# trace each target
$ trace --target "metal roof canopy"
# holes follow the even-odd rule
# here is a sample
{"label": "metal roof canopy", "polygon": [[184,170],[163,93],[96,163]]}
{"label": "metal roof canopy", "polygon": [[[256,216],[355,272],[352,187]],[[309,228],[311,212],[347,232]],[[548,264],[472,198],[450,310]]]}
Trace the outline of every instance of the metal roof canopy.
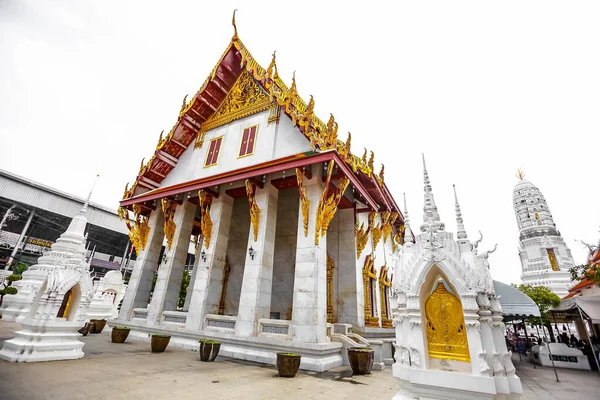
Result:
{"label": "metal roof canopy", "polygon": [[540,317],[541,315],[538,307],[532,299],[524,293],[512,286],[493,280],[496,294],[499,298],[503,313],[504,321],[520,320],[535,317]]}
{"label": "metal roof canopy", "polygon": [[558,318],[562,317],[563,318],[572,317],[572,319],[579,318],[579,310],[594,324],[600,324],[600,295],[596,295],[592,296],[578,296],[563,300],[560,302],[559,306],[552,310],[552,314],[556,313]]}

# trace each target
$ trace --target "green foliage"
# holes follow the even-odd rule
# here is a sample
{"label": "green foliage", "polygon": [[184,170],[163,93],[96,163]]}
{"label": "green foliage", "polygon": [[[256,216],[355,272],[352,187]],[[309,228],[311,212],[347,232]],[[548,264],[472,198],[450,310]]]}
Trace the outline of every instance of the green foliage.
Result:
{"label": "green foliage", "polygon": [[200,339],[199,342],[200,343],[212,345],[216,345],[221,343],[220,342],[215,340],[204,339]]}
{"label": "green foliage", "polygon": [[185,304],[185,301],[187,293],[187,288],[190,282],[190,275],[189,271],[185,270],[184,270],[180,289],[178,301],[178,306],[179,308],[183,308]]}
{"label": "green foliage", "polygon": [[17,294],[18,290],[16,288],[12,287],[7,287],[4,289],[0,290],[0,294],[3,295],[13,295]]}
{"label": "green foliage", "polygon": [[559,296],[546,287],[520,284],[519,286],[513,284],[513,286],[531,298],[535,302],[539,309],[541,314],[541,322],[539,318],[531,319],[533,323],[545,325],[550,322],[549,317],[549,311],[559,305],[561,300]]}
{"label": "green foliage", "polygon": [[20,262],[14,269],[14,274],[18,275],[22,275],[22,273],[26,271],[28,266],[27,265],[27,264]]}
{"label": "green foliage", "polygon": [[22,275],[12,274],[5,278],[7,282],[8,281],[11,282],[18,281],[22,279]]}
{"label": "green foliage", "polygon": [[294,353],[280,353],[280,355],[285,356],[297,357],[301,355]]}
{"label": "green foliage", "polygon": [[600,266],[598,263],[592,267],[587,264],[583,264],[574,267],[569,270],[573,281],[582,281],[584,278],[592,282],[596,282],[600,284]]}
{"label": "green foliage", "polygon": [[113,328],[113,329],[122,330],[130,330],[131,328],[123,326],[116,326],[114,327]]}
{"label": "green foliage", "polygon": [[161,338],[168,338],[172,337],[170,335],[156,334],[152,334],[152,337]]}

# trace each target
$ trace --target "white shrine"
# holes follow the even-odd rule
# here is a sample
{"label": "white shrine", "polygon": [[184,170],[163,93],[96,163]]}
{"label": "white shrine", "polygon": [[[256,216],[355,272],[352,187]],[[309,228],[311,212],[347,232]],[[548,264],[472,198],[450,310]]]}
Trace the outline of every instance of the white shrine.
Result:
{"label": "white shrine", "polygon": [[121,271],[109,271],[94,284],[94,293],[89,306],[86,312],[87,319],[114,319],[118,317],[118,305],[124,298],[126,287],[127,287],[123,280]]}
{"label": "white shrine", "polygon": [[[392,321],[390,303],[393,256],[403,239],[403,217],[384,181],[384,167],[376,174],[373,154],[364,150],[362,157],[352,154],[350,134],[346,141],[338,140],[336,120],[331,115],[326,124],[315,115],[313,97],[306,103],[298,94],[295,76],[288,87],[278,75],[275,54],[267,70],[260,66],[234,32],[232,40],[199,91],[181,107],[176,123],[166,137],[161,134],[154,155],[140,169],[132,188],[126,188],[119,212],[126,222],[138,256],[117,321],[112,323],[132,327],[132,337],[146,339],[149,332],[173,335],[172,345],[195,349],[199,337],[220,340],[222,355],[273,364],[278,351],[302,353],[302,369],[323,371],[345,362],[346,347],[356,345],[376,347],[377,368],[383,368],[384,359],[391,363]],[[198,251],[183,308],[178,304],[190,236],[198,241]]]}
{"label": "white shrine", "polygon": [[396,362],[393,366],[393,375],[400,380],[401,390],[394,399],[479,399],[505,397],[522,393],[522,387],[511,360],[511,353],[506,348],[501,306],[495,292],[489,268],[488,258],[492,250],[479,253],[478,248],[481,239],[475,242],[469,241],[465,230],[459,205],[456,198],[457,235],[447,232],[439,217],[424,160],[425,201],[423,220],[419,234],[413,236],[405,206],[405,242],[401,249],[393,281],[394,299],[394,321],[396,332]]}
{"label": "white shrine", "polygon": [[13,362],[31,362],[61,360],[82,358],[84,354],[82,350],[84,343],[77,339],[81,336],[77,331],[85,324],[86,312],[93,294],[93,285],[86,256],[86,238],[84,234],[87,222],[86,213],[89,200],[89,196],[79,214],[73,218],[68,228],[44,255],[38,259],[38,263],[23,273],[23,278],[18,287],[19,293],[10,297],[7,308],[2,310],[3,315],[22,316],[19,320],[23,329],[16,332],[16,337],[5,342],[0,354],[0,358]]}
{"label": "white shrine", "polygon": [[520,180],[516,185],[513,192],[513,202],[519,233],[519,254],[522,266],[522,273],[521,278],[524,284],[548,287],[561,298],[569,294],[568,289],[572,286],[570,268],[575,267],[571,252],[556,227],[552,215],[544,197],[540,190],[530,182],[524,179],[521,171],[519,171]]}

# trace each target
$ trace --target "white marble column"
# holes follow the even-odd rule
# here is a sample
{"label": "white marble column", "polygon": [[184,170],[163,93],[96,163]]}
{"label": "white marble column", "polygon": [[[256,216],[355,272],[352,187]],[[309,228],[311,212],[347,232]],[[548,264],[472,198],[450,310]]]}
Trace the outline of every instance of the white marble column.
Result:
{"label": "white marble column", "polygon": [[252,224],[250,224],[248,247],[252,247],[255,255],[251,257],[247,252],[244,268],[243,278],[238,311],[238,319],[236,323],[236,336],[256,336],[258,332],[258,319],[270,318],[270,311],[275,237],[278,196],[278,190],[268,182],[263,189],[256,188],[255,198],[261,213],[257,240],[255,242]]}
{"label": "white marble column", "polygon": [[206,262],[199,253],[194,269],[194,280],[189,284],[193,284],[186,325],[187,329],[201,330],[205,314],[217,313],[221,290],[224,266],[226,261],[226,256],[233,204],[233,198],[226,194],[224,186],[218,198],[212,200],[210,214],[213,224],[211,238],[208,249],[205,249]]}
{"label": "white marble column", "polygon": [[364,325],[364,306],[361,301],[360,309],[358,300],[364,298],[363,290],[359,290],[363,288],[362,269],[357,266],[355,235],[354,209],[338,210],[337,215],[339,219],[339,245],[338,262],[335,267],[338,268],[337,279],[337,297],[338,323],[347,323],[357,326]]}
{"label": "white marble column", "polygon": [[489,368],[487,361],[480,358],[480,354],[483,350],[481,332],[481,326],[478,313],[479,309],[475,295],[470,294],[461,296],[461,302],[463,306],[464,316],[466,327],[469,351],[471,362],[471,374],[476,376],[489,375],[485,368]]}
{"label": "white marble column", "polygon": [[162,212],[159,208],[151,212],[148,223],[150,229],[145,249],[141,251],[137,257],[126,291],[119,314],[119,320],[131,320],[133,308],[146,308],[148,305],[148,301],[156,267],[158,265],[160,253],[164,237],[164,217]]}
{"label": "white marble column", "polygon": [[197,206],[184,199],[183,204],[177,206],[175,212],[173,219],[176,227],[172,243],[171,249],[165,249],[166,261],[160,264],[157,278],[148,312],[147,323],[152,324],[160,324],[161,316],[163,311],[173,311],[177,310],[177,306],[183,273],[188,252],[195,213]]}
{"label": "white marble column", "polygon": [[327,285],[327,274],[326,270],[327,254],[327,235],[320,237],[318,246],[315,242],[315,226],[317,210],[324,186],[320,173],[314,173],[312,179],[304,182],[307,196],[310,201],[308,231],[309,235],[305,236],[301,211],[299,217],[296,256],[291,334],[292,340],[301,342],[314,343],[326,343]]}

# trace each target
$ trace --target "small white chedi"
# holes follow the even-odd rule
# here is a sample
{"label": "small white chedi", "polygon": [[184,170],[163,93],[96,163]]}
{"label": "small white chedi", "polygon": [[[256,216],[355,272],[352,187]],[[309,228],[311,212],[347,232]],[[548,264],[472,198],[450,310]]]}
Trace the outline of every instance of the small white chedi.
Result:
{"label": "small white chedi", "polygon": [[104,277],[99,280],[94,286],[94,294],[86,313],[86,317],[90,319],[114,319],[118,317],[118,306],[125,294],[126,289],[126,285],[123,280],[122,273],[116,270],[107,272]]}
{"label": "small white chedi", "polygon": [[420,233],[413,236],[407,211],[405,215],[405,240],[396,267],[393,284],[394,307],[393,318],[396,331],[396,362],[393,366],[393,375],[400,380],[401,389],[393,399],[428,398],[459,399],[508,397],[522,392],[522,386],[511,360],[511,354],[506,347],[501,307],[495,292],[489,268],[488,257],[495,249],[479,253],[477,248],[482,238],[474,242],[468,241],[459,205],[456,198],[457,239],[452,233],[446,231],[438,213],[425,164],[423,158],[425,192],[424,221],[420,228]]}
{"label": "small white chedi", "polygon": [[[82,349],[84,343],[78,340],[81,335],[77,332],[84,324],[87,309],[90,303],[94,289],[86,256],[86,238],[84,234],[87,222],[86,213],[89,201],[89,196],[79,214],[73,218],[67,230],[52,246],[51,250],[39,259],[39,263],[31,268],[23,274],[25,283],[18,288],[24,292],[17,299],[18,307],[11,306],[7,309],[17,310],[21,313],[27,309],[26,317],[19,320],[23,329],[16,332],[16,337],[5,342],[0,354],[0,358],[13,362],[30,362],[75,359],[84,357]],[[29,297],[33,293],[33,301],[29,303]],[[3,315],[7,311],[2,309]]]}

